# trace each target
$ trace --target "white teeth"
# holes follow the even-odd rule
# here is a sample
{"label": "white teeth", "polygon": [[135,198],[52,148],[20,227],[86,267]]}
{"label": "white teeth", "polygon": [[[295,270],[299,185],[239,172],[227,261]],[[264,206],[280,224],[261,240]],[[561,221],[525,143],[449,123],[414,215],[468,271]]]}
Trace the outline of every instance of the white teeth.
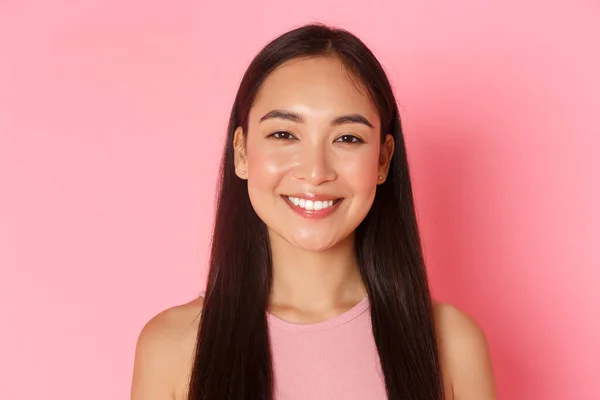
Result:
{"label": "white teeth", "polygon": [[299,207],[310,211],[313,210],[318,211],[332,206],[334,202],[333,200],[325,201],[319,201],[305,200],[305,199],[288,196],[288,199],[295,205]]}

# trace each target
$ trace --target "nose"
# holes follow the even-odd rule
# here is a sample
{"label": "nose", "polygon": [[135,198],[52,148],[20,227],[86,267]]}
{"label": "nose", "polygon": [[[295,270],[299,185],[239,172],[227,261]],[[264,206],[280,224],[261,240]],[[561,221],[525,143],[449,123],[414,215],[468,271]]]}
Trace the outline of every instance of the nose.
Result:
{"label": "nose", "polygon": [[300,157],[294,174],[295,178],[303,180],[314,186],[322,184],[326,182],[335,180],[337,176],[335,169],[331,161],[332,156],[328,153],[327,149],[313,147],[303,149],[303,152]]}

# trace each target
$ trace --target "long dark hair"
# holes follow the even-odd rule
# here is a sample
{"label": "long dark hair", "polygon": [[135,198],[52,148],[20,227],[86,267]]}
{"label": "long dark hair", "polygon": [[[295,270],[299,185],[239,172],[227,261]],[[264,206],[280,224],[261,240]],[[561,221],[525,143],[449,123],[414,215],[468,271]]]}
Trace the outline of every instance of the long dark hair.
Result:
{"label": "long dark hair", "polygon": [[380,360],[389,400],[443,400],[443,389],[431,298],[415,212],[407,158],[396,101],[391,86],[381,65],[364,43],[348,31],[317,24],[310,24],[285,33],[271,42],[254,58],[242,79],[231,113],[222,161],[208,279],[187,400],[272,400],[274,390],[272,359],[266,313],[271,286],[271,252],[265,224],[259,219],[249,200],[247,182],[235,176],[233,142],[235,129],[241,125],[247,133],[249,110],[262,83],[271,72],[286,61],[303,57],[336,57],[368,92],[380,115],[383,141],[386,133],[394,134],[395,150],[386,181],[378,187],[372,208],[355,232],[355,246],[361,274],[371,305],[372,329]]}

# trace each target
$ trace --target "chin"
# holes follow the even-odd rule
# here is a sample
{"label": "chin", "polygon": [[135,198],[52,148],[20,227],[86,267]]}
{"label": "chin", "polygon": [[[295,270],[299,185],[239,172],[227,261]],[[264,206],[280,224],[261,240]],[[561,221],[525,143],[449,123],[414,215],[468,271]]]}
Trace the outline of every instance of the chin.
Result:
{"label": "chin", "polygon": [[288,242],[295,247],[302,250],[316,252],[329,250],[337,245],[340,241],[330,239],[326,239],[322,238],[321,239],[307,238],[294,238]]}

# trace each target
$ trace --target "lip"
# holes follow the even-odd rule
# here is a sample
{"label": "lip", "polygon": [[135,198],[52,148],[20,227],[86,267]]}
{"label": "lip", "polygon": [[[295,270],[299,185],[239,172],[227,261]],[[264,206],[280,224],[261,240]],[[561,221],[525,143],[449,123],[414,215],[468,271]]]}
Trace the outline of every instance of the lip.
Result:
{"label": "lip", "polygon": [[339,206],[343,201],[343,198],[339,198],[328,196],[323,196],[315,195],[312,197],[306,197],[306,194],[298,194],[294,195],[290,195],[288,196],[312,200],[313,201],[322,201],[339,200],[332,205],[326,208],[319,210],[306,210],[302,208],[297,206],[292,202],[290,200],[286,194],[281,196],[291,209],[297,214],[304,218],[309,219],[320,219],[325,218],[329,216],[336,211]]}
{"label": "lip", "polygon": [[333,200],[333,201],[341,199],[340,197],[336,197],[332,196],[324,195],[309,193],[296,193],[292,194],[286,194],[282,196],[284,197],[288,197],[286,196],[292,197],[309,200],[316,201],[328,201]]}

